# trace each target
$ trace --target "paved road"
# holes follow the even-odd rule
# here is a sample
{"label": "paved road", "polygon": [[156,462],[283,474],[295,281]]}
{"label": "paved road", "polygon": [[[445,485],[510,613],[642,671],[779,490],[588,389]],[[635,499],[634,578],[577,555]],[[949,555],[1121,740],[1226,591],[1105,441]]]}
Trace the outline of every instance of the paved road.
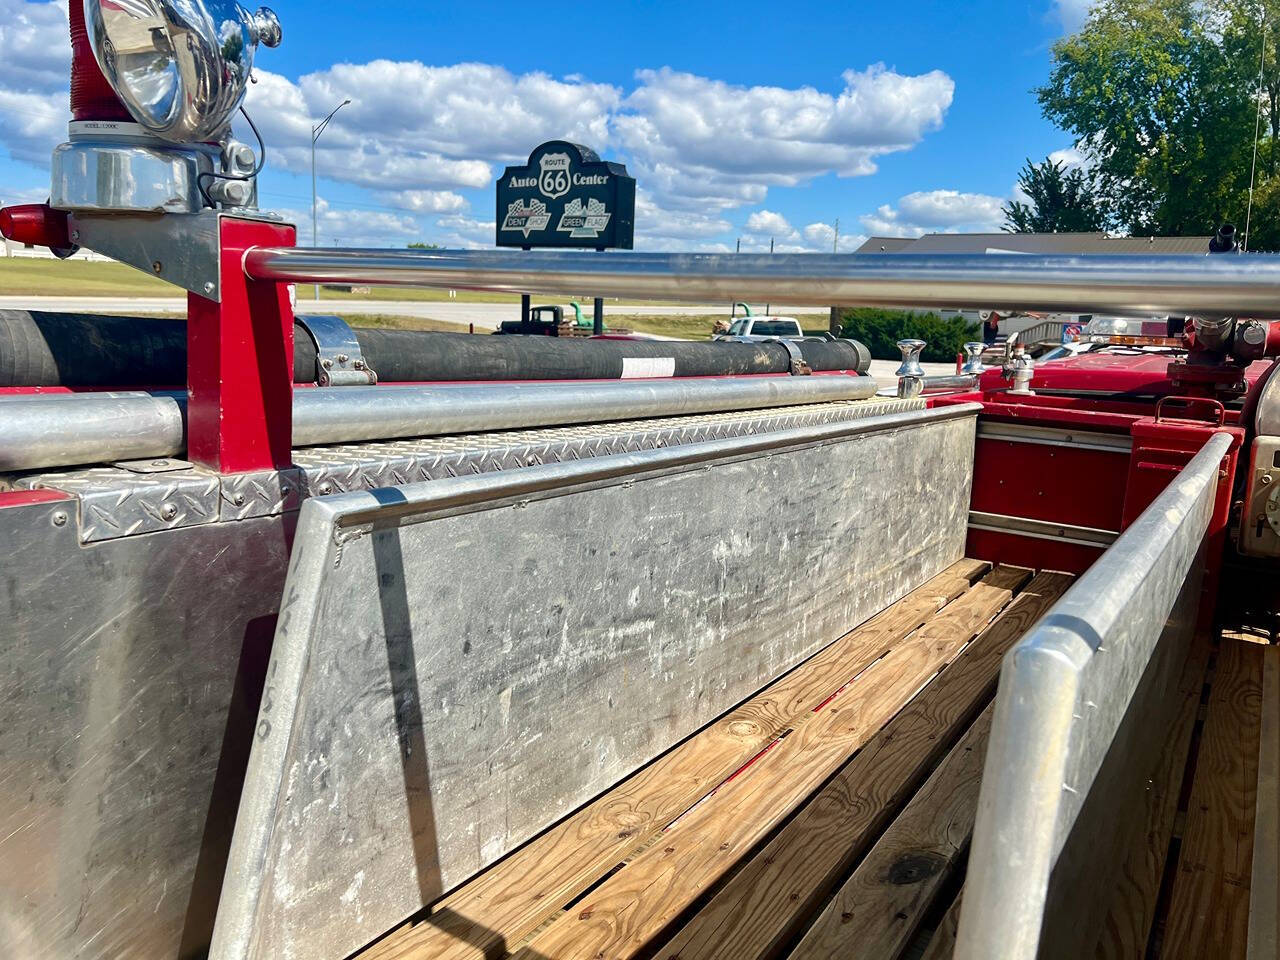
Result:
{"label": "paved road", "polygon": [[[350,300],[316,300],[298,299],[297,310],[301,313],[383,314],[434,319],[463,325],[474,324],[477,329],[493,330],[502,320],[519,319],[519,305],[511,303],[481,303],[438,301]],[[0,308],[77,312],[143,313],[186,312],[185,298],[119,297],[42,297],[0,296]],[[725,313],[725,304],[664,306],[648,305],[606,304],[605,316],[636,314],[655,316],[716,315]],[[772,308],[775,314],[814,314],[814,308],[780,307]],[[566,305],[566,314],[572,314]]]}

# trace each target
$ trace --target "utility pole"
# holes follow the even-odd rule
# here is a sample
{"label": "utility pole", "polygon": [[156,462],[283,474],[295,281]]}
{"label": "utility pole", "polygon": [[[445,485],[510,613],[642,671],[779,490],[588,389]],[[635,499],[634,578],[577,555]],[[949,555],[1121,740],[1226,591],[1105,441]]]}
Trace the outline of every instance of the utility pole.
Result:
{"label": "utility pole", "polygon": [[[833,336],[838,338],[842,335],[843,329],[841,308],[837,306],[831,306],[829,316],[829,333]],[[839,228],[839,219],[837,216],[834,223],[833,250],[833,254],[838,253]]]}
{"label": "utility pole", "polygon": [[[317,188],[316,165],[316,142],[336,113],[343,107],[351,103],[350,98],[344,100],[336,107],[319,123],[312,127],[311,150],[312,196],[312,247],[317,246]],[[314,285],[314,299],[319,300],[319,284]]]}
{"label": "utility pole", "polygon": [[[770,242],[770,254],[772,255],[774,251],[774,239],[775,238],[771,237]],[[765,314],[768,315],[771,313],[771,304],[767,303],[766,308]]]}

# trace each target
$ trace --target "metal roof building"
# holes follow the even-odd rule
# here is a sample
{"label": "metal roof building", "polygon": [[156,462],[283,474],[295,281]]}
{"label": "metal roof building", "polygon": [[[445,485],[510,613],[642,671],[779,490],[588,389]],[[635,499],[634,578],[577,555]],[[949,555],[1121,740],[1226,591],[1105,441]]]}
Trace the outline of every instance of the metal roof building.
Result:
{"label": "metal roof building", "polygon": [[1022,234],[1002,233],[930,233],[917,238],[871,237],[854,252],[858,254],[897,253],[937,254],[952,253],[1089,254],[1204,254],[1208,252],[1209,236],[1156,237],[1110,236],[1104,233],[1080,233]]}

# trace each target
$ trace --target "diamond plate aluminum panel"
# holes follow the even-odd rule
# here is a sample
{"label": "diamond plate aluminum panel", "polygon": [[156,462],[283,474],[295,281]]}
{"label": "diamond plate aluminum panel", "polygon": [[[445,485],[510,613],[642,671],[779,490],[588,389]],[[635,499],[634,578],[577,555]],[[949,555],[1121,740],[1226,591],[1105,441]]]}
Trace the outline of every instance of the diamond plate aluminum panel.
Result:
{"label": "diamond plate aluminum panel", "polygon": [[142,474],[115,467],[99,467],[67,473],[34,475],[19,479],[13,484],[16,489],[55,489],[79,498],[79,535],[82,543],[214,522],[218,519],[219,479],[215,474],[196,469],[149,474]]}
{"label": "diamond plate aluminum panel", "polygon": [[99,467],[8,478],[8,484],[17,489],[53,488],[80,498],[80,541],[85,543],[211,522],[241,520],[296,511],[305,498],[640,451],[924,409],[924,400],[875,399],[847,401],[681,417],[294,449],[295,468],[283,471],[261,471],[221,476],[198,467],[146,474],[116,467]]}

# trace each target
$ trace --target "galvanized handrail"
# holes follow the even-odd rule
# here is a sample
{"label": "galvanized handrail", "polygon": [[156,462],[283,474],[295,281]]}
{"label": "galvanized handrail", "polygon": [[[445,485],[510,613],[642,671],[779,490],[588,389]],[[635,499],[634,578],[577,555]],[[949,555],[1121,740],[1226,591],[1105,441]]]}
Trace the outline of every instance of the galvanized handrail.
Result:
{"label": "galvanized handrail", "polygon": [[1203,546],[1219,483],[1219,467],[1233,440],[1229,433],[1217,433],[1129,528],[1004,658],[985,764],[955,952],[956,960],[1025,960],[1092,955],[1130,832],[1137,829],[1146,778],[1167,737],[1176,687],[1195,627],[1203,563]]}
{"label": "galvanized handrail", "polygon": [[746,254],[621,253],[604,257],[552,251],[402,251],[374,249],[252,247],[244,254],[245,273],[252,279],[285,282],[419,286],[572,296],[588,291],[601,297],[650,298],[698,302],[756,300],[825,307],[832,304],[939,308],[978,307],[987,309],[1137,315],[1214,316],[1237,315],[1280,319],[1280,258],[1260,255],[1218,256],[1127,256]]}
{"label": "galvanized handrail", "polygon": [[[871,398],[877,390],[874,378],[839,374],[802,377],[742,377],[574,382],[481,383],[297,389],[293,394],[293,446],[298,447],[336,443],[684,415]],[[28,395],[4,401],[4,430],[0,432],[0,471],[17,471],[77,464],[180,455],[186,446],[186,397],[182,394],[133,392],[116,394]]]}

